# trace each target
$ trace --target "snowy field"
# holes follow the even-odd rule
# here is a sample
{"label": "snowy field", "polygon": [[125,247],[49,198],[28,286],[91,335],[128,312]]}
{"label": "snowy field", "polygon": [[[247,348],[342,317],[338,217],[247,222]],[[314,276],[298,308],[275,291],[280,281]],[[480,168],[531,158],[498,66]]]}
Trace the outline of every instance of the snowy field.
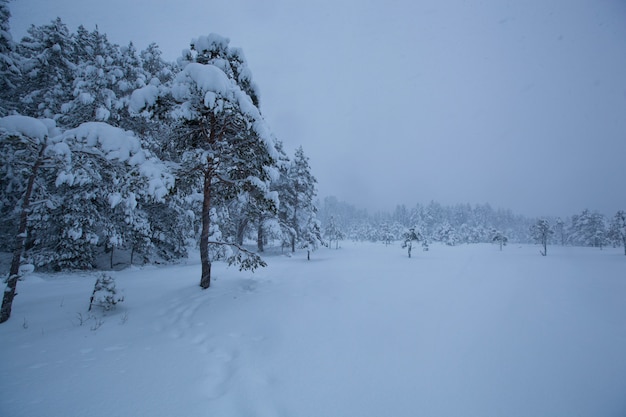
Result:
{"label": "snowy field", "polygon": [[496,245],[432,246],[429,252],[416,251],[410,260],[398,245],[344,243],[340,250],[321,249],[307,263],[305,254],[267,256],[269,266],[253,274],[214,264],[215,282],[210,290],[199,289],[200,266],[196,260],[180,266],[133,268],[113,273],[126,299],[114,312],[91,318],[86,311],[96,275],[82,274],[49,275],[33,274],[19,284],[11,320],[0,326],[0,416],[81,416],[220,417],[281,416],[285,417],[516,416],[626,416],[626,259],[622,249],[565,248],[550,246],[547,258],[539,255],[539,247],[510,245],[500,252]]}

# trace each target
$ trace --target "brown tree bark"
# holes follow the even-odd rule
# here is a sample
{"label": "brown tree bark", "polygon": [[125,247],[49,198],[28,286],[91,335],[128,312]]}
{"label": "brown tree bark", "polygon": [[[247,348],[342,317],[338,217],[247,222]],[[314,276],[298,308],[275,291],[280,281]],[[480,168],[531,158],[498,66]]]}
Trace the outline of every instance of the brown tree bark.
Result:
{"label": "brown tree bark", "polygon": [[212,166],[210,158],[209,158],[205,172],[203,191],[203,201],[201,219],[202,223],[202,227],[200,239],[200,248],[201,266],[202,268],[200,286],[204,289],[210,288],[211,278],[211,262],[209,256],[208,246],[210,223],[211,191],[211,184],[213,177]]}

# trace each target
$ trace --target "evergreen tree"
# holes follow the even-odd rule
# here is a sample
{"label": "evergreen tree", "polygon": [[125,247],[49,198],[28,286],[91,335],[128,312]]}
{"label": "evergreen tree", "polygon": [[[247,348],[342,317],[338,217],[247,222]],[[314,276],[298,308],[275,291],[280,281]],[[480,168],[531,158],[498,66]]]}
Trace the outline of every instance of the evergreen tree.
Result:
{"label": "evergreen tree", "polygon": [[336,242],[335,248],[338,249],[338,245],[340,240],[344,239],[345,236],[343,232],[340,228],[338,224],[333,216],[331,216],[329,221],[325,229],[325,234],[328,240],[329,248],[332,244],[332,240]]}
{"label": "evergreen tree", "polygon": [[554,230],[558,237],[560,241],[562,246],[564,246],[566,241],[565,236],[566,231],[565,224],[565,223],[560,217],[556,219],[555,223]]}
{"label": "evergreen tree", "polygon": [[1,167],[4,180],[2,186],[3,198],[1,198],[3,211],[6,206],[7,200],[3,195],[12,195],[18,199],[19,203],[15,207],[17,213],[18,227],[15,231],[13,253],[10,269],[0,311],[0,323],[6,322],[10,317],[12,309],[13,300],[16,294],[17,283],[20,277],[20,270],[26,239],[28,235],[28,217],[31,210],[31,199],[34,193],[39,170],[44,161],[48,143],[49,129],[44,123],[33,119],[20,116],[8,116],[0,119],[0,157],[2,162]]}
{"label": "evergreen tree", "polygon": [[276,236],[280,239],[282,249],[290,246],[293,238],[296,234],[295,230],[292,226],[292,221],[294,209],[293,205],[293,183],[289,177],[291,162],[284,149],[281,141],[277,141],[275,146],[277,153],[277,164],[278,176],[271,182],[270,186],[272,191],[276,192],[280,203],[276,214],[275,223],[277,227],[273,229]]}
{"label": "evergreen tree", "polygon": [[11,15],[8,6],[8,0],[0,0],[0,117],[8,115],[14,110],[17,99],[15,89],[21,77],[20,64],[20,60],[16,52],[16,46],[11,35],[9,21]]}
{"label": "evergreen tree", "polygon": [[446,221],[438,226],[436,234],[439,241],[444,243],[449,246],[453,246],[457,244],[460,240],[456,232],[452,226]]}
{"label": "evergreen tree", "polygon": [[322,239],[321,232],[321,226],[319,220],[315,219],[314,213],[311,213],[305,225],[301,228],[299,242],[299,248],[307,250],[307,260],[310,260],[311,253],[319,248],[319,246],[326,246]]}
{"label": "evergreen tree", "polygon": [[572,231],[570,237],[571,242],[576,245],[597,247],[601,248],[604,246],[606,239],[606,225],[604,217],[602,214],[585,209],[581,214],[572,216]]}
{"label": "evergreen tree", "polygon": [[316,190],[315,185],[318,180],[312,175],[308,157],[304,153],[301,145],[296,151],[288,173],[289,188],[285,200],[286,204],[291,208],[290,219],[290,226],[293,231],[291,238],[291,244],[292,252],[295,252],[296,242],[303,240],[306,242],[303,232],[304,228],[311,222],[310,218],[314,218],[317,210],[314,204],[314,199],[316,195]]}
{"label": "evergreen tree", "polygon": [[624,247],[624,251],[626,256],[626,212],[620,209],[615,215],[612,220],[609,231],[609,235],[613,238],[613,240]]}
{"label": "evergreen tree", "polygon": [[538,219],[535,224],[531,227],[530,231],[532,238],[543,246],[543,251],[539,251],[543,257],[547,255],[547,244],[550,237],[553,233],[553,231],[547,219]]}
{"label": "evergreen tree", "polygon": [[21,62],[21,68],[22,78],[16,88],[16,92],[20,98],[17,107],[18,113],[37,118],[49,118],[57,120],[69,109],[64,106],[73,99],[73,83],[76,66],[75,61],[75,43],[67,27],[58,17],[48,25],[32,26],[28,29],[28,33],[17,46],[17,52],[24,58]]}
{"label": "evergreen tree", "polygon": [[497,243],[498,245],[499,243],[500,251],[502,251],[503,246],[506,246],[508,239],[506,235],[502,232],[498,230],[493,230],[492,235],[492,241]]}
{"label": "evergreen tree", "polygon": [[34,253],[38,265],[51,267],[55,269],[78,269],[93,268],[98,245],[103,245],[109,252],[115,248],[135,249],[132,242],[137,239],[135,232],[149,233],[143,205],[152,202],[162,202],[173,185],[173,178],[166,167],[141,146],[139,139],[133,133],[99,122],[91,122],[83,124],[56,137],[48,167],[53,171],[47,179],[55,195],[46,206],[41,206],[36,213],[41,221],[34,223],[33,239]]}
{"label": "evergreen tree", "polygon": [[170,93],[174,106],[171,112],[178,133],[173,142],[173,150],[180,167],[180,175],[185,175],[190,186],[200,185],[203,192],[201,215],[200,253],[202,266],[201,288],[209,288],[211,278],[211,262],[209,256],[209,245],[228,245],[236,249],[228,261],[248,270],[266,265],[258,255],[246,250],[235,242],[209,240],[211,221],[211,210],[218,203],[231,201],[246,192],[259,211],[275,211],[277,203],[276,195],[270,192],[269,182],[273,175],[276,153],[273,139],[255,103],[258,103],[256,92],[250,79],[250,73],[240,51],[228,47],[229,40],[214,34],[193,41],[191,50],[186,52],[180,61],[181,69],[172,82]]}
{"label": "evergreen tree", "polygon": [[415,227],[411,227],[403,233],[402,238],[403,242],[402,244],[402,248],[407,248],[408,253],[408,257],[411,258],[412,249],[413,245],[413,242],[420,242],[418,241],[426,242],[426,240],[421,232]]}

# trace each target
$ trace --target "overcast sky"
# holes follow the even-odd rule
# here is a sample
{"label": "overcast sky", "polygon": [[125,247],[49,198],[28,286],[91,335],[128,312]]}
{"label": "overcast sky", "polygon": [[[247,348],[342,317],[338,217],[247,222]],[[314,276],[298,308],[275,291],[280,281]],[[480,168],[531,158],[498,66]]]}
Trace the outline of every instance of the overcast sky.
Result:
{"label": "overcast sky", "polygon": [[243,49],[261,94],[261,108],[271,127],[290,153],[301,144],[310,160],[321,197],[332,195],[361,207],[390,210],[400,203],[486,203],[530,216],[575,214],[588,207],[612,216],[619,209],[626,209],[626,0],[383,0],[325,0],[315,1],[281,0],[13,0],[10,4],[12,34],[19,41],[31,24],[43,25],[59,15],[73,32],[79,24],[106,33],[111,41],[123,45],[132,40],[139,50],[156,41],[168,60],[175,60],[193,38],[213,32],[229,37],[232,45]]}

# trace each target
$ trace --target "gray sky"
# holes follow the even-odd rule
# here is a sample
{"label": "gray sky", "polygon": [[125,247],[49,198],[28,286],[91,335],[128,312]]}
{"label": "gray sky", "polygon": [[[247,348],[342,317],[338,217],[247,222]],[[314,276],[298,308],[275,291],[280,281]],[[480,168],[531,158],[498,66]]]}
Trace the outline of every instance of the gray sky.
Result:
{"label": "gray sky", "polygon": [[361,207],[391,210],[400,202],[410,206],[435,200],[444,204],[489,202],[494,208],[508,208],[525,215],[572,215],[587,207],[611,215],[626,207],[626,0],[390,0],[378,1],[356,0],[225,0],[13,0],[11,27],[14,38],[19,41],[30,24],[45,24],[59,15],[72,31],[80,24],[92,30],[97,25],[113,42],[124,45],[132,40],[139,50],[156,41],[168,60],[174,60],[193,38],[215,32],[230,38],[232,45],[243,49],[261,93],[261,108],[274,132],[290,153],[301,144],[310,159],[321,197],[332,195]]}

